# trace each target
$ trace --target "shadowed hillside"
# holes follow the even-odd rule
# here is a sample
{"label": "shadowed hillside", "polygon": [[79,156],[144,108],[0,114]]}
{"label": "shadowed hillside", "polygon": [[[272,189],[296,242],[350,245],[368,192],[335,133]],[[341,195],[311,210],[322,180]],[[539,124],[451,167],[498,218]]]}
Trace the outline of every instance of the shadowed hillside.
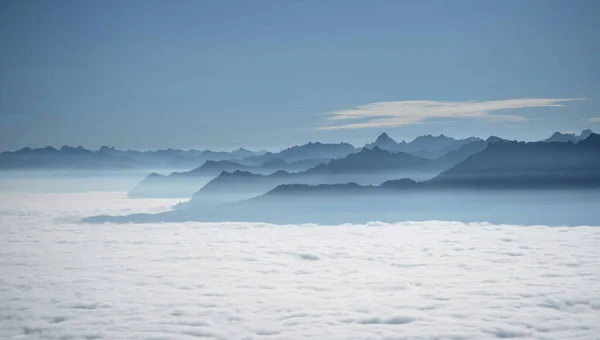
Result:
{"label": "shadowed hillside", "polygon": [[[126,216],[98,216],[84,220],[91,223],[112,222],[201,221],[254,221],[284,223],[314,222],[319,223],[362,223],[373,220],[383,221],[436,219],[470,221],[486,220],[496,223],[517,223],[524,224],[541,223],[555,225],[563,223],[594,224],[600,222],[600,212],[596,207],[600,189],[600,135],[593,134],[576,144],[569,142],[520,142],[498,141],[488,144],[487,148],[470,156],[433,179],[421,182],[405,179],[385,181],[381,185],[298,183],[298,175],[281,171],[267,177],[246,172],[223,173],[200,190],[184,208],[160,214],[142,214]],[[203,204],[211,201],[212,193],[243,199],[239,188],[246,188],[248,192],[263,191],[256,197],[234,203],[208,206]],[[345,162],[355,159],[370,159],[375,155],[384,155],[382,164],[397,165],[395,156],[406,160],[407,155],[390,153],[379,149],[368,150],[348,158]],[[339,161],[330,167],[320,167],[321,171],[337,174]],[[401,164],[429,164],[421,159]]]}
{"label": "shadowed hillside", "polygon": [[168,175],[162,175],[155,173],[150,174],[127,194],[131,197],[189,197],[200,188],[212,179],[224,172],[232,173],[238,171],[250,172],[264,175],[268,175],[280,170],[294,172],[305,170],[327,160],[311,159],[304,160],[288,163],[278,158],[274,158],[258,166],[246,166],[234,161],[207,161],[201,166],[190,171],[184,172],[175,172]]}
{"label": "shadowed hillside", "polygon": [[518,188],[537,187],[541,188],[556,187],[596,187],[600,185],[600,135],[591,133],[588,138],[577,143],[543,142],[526,143],[522,142],[500,142],[491,144],[482,152],[475,154],[429,181],[425,184],[438,188],[443,187],[472,188]]}
{"label": "shadowed hillside", "polygon": [[219,152],[207,150],[182,150],[170,149],[150,151],[118,150],[112,147],[103,146],[97,150],[88,150],[81,146],[77,147],[64,146],[59,149],[51,147],[33,149],[28,147],[16,151],[0,153],[0,169],[5,170],[9,169],[22,170],[51,169],[74,169],[91,170],[114,169],[175,169],[179,168],[183,169],[195,167],[209,160],[236,160],[262,154],[241,148],[230,152]]}
{"label": "shadowed hillside", "polygon": [[332,160],[328,163],[322,163],[315,167],[302,172],[295,173],[279,172],[266,176],[240,171],[230,173],[224,172],[201,188],[192,198],[192,202],[230,201],[243,199],[262,194],[282,184],[329,184],[353,182],[365,185],[378,185],[387,180],[407,177],[419,180],[429,179],[467,157],[473,152],[479,151],[484,145],[480,145],[475,148],[463,150],[435,160],[416,157],[402,152],[394,153],[376,147],[372,149],[365,148],[361,151],[340,159]]}

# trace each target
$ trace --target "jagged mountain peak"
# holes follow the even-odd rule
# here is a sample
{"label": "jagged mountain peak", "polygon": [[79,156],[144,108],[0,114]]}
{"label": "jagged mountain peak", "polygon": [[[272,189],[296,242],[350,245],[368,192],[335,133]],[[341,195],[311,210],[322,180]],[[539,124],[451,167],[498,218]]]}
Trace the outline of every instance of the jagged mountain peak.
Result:
{"label": "jagged mountain peak", "polygon": [[486,142],[491,144],[499,142],[505,141],[505,139],[495,136],[490,136],[485,140]]}
{"label": "jagged mountain peak", "polygon": [[596,146],[600,147],[600,134],[598,134],[591,132],[588,136],[588,137],[580,141],[578,144],[581,144],[591,146]]}
{"label": "jagged mountain peak", "polygon": [[430,134],[426,134],[428,135],[424,135],[416,137],[413,141],[419,141],[431,139],[440,140],[455,140],[454,138],[445,136],[444,134],[441,134],[437,136]]}
{"label": "jagged mountain peak", "polygon": [[579,137],[579,140],[583,140],[588,138],[591,135],[595,133],[590,129],[586,129],[582,131]]}
{"label": "jagged mountain peak", "polygon": [[76,147],[72,147],[67,145],[63,145],[60,149],[60,151],[88,151],[88,150],[84,148],[84,147],[80,145]]}
{"label": "jagged mountain peak", "polygon": [[594,132],[589,129],[585,129],[578,135],[575,133],[571,133],[555,132],[548,138],[543,141],[545,142],[570,142],[575,143],[584,140],[590,136]]}
{"label": "jagged mountain peak", "polygon": [[388,134],[384,132],[377,137],[376,142],[377,143],[383,142],[386,141],[393,141],[395,142]]}
{"label": "jagged mountain peak", "polygon": [[374,146],[373,148],[364,148],[356,154],[365,153],[388,153],[390,152],[378,146]]}

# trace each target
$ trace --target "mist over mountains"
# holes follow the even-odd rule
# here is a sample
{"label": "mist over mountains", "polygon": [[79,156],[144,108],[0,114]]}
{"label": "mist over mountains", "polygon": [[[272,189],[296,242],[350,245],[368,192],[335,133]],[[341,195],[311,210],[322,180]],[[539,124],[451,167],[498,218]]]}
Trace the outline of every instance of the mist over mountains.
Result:
{"label": "mist over mountains", "polygon": [[[506,140],[499,137],[456,139],[444,136],[422,136],[410,142],[397,142],[384,133],[373,142],[359,148],[346,143],[333,144],[311,143],[286,149],[279,152],[254,155],[236,160],[209,161],[189,171],[172,173],[168,175],[151,174],[128,193],[132,197],[180,197],[189,199],[170,211],[154,215],[102,216],[87,218],[85,222],[210,221],[260,221],[280,223],[325,223],[362,222],[371,220],[426,219],[436,218],[466,221],[476,218],[502,223],[535,222],[541,215],[528,212],[561,202],[561,207],[544,217],[544,223],[577,220],[584,223],[596,222],[598,214],[573,204],[582,194],[597,198],[600,188],[600,135],[587,130],[578,135],[553,135],[554,141],[524,142]],[[530,197],[525,203],[518,197]],[[520,205],[515,207],[512,201],[518,201]],[[510,211],[521,211],[511,215]],[[569,136],[576,137],[575,143]]]}
{"label": "mist over mountains", "polygon": [[208,183],[193,196],[191,202],[201,201],[234,201],[255,196],[268,191],[282,184],[331,184],[352,182],[364,185],[378,185],[387,180],[407,177],[422,180],[428,179],[449,168],[461,160],[469,156],[469,152],[458,153],[436,159],[421,158],[402,152],[395,153],[375,147],[371,149],[365,148],[344,158],[331,160],[327,163],[322,163],[305,171],[294,173],[289,173],[281,170],[269,175],[254,174],[249,172],[237,171],[230,173],[225,171]]}
{"label": "mist over mountains", "polygon": [[[290,147],[277,152],[253,151],[243,148],[228,152],[222,151],[200,150],[163,149],[154,151],[120,150],[105,145],[97,150],[90,150],[83,147],[64,146],[58,149],[49,146],[44,148],[31,148],[27,147],[14,151],[0,152],[0,169],[30,170],[37,169],[80,169],[84,170],[97,169],[181,169],[182,173],[201,166],[208,161],[234,161],[239,164],[238,170],[246,170],[241,167],[273,167],[275,163],[282,163],[276,170],[301,171],[320,163],[325,163],[332,159],[342,158],[363,148],[354,146],[348,143],[328,143],[313,142],[302,145]],[[364,148],[378,147],[391,152],[405,152],[416,157],[435,158],[445,155],[447,152],[459,150],[463,145],[482,140],[475,137],[459,140],[444,136],[421,136],[408,143],[403,141],[398,143],[383,132],[373,143],[366,144]],[[223,163],[222,170],[234,170]],[[282,162],[288,163],[290,167],[286,167]],[[260,173],[260,169],[252,169]]]}
{"label": "mist over mountains", "polygon": [[[242,196],[227,198],[234,199],[267,191],[281,184],[304,183],[310,184],[356,182],[363,184],[378,184],[390,178],[408,177],[420,180],[428,179],[486,147],[487,142],[475,138],[459,141],[446,137],[425,136],[414,140],[422,147],[425,140],[431,140],[431,150],[440,150],[441,140],[448,151],[444,156],[436,159],[424,158],[400,151],[395,151],[394,145],[383,143],[376,145],[372,143],[360,149],[352,147],[345,143],[337,144],[311,143],[286,149],[281,152],[249,157],[253,160],[248,163],[248,158],[237,161],[207,162],[198,168],[184,173],[173,173],[167,176],[152,174],[146,178],[128,194],[133,197],[182,197],[191,195],[194,185],[207,182],[206,177],[217,177],[200,190],[195,197],[211,194],[215,200],[218,193],[229,195],[237,190]],[[249,166],[244,164],[254,164],[258,158],[264,161],[260,166]],[[383,133],[377,140],[394,141]],[[288,163],[282,159],[294,160],[302,156],[307,158]],[[239,181],[244,181],[243,190],[241,185]],[[315,157],[330,157],[324,159]]]}
{"label": "mist over mountains", "polygon": [[398,142],[389,137],[387,133],[382,133],[374,142],[365,145],[365,148],[371,148],[376,147],[393,152],[404,152],[418,157],[429,158],[438,158],[452,151],[457,151],[463,146],[470,143],[483,140],[477,137],[471,137],[464,139],[455,139],[444,135],[434,136],[430,135],[420,136],[408,143],[404,141]]}
{"label": "mist over mountains", "polygon": [[[523,206],[536,211],[541,205],[553,205],[552,220],[595,222],[597,215],[572,204],[581,195],[597,196],[600,189],[600,135],[584,129],[580,134],[555,133],[547,139],[537,142],[510,141],[499,137],[455,139],[444,135],[425,135],[408,142],[395,140],[385,133],[363,146],[355,146],[348,143],[325,143],[313,142],[287,148],[277,152],[252,151],[242,148],[228,152],[170,149],[151,151],[120,150],[110,147],[91,150],[80,147],[24,149],[0,154],[0,169],[14,171],[38,170],[42,172],[60,169],[114,173],[137,169],[138,173],[148,171],[146,176],[128,191],[128,197],[180,198],[185,200],[171,211],[158,214],[90,217],[86,222],[198,221],[223,221],[228,220],[302,223],[309,222],[331,223],[364,222],[375,219],[391,221],[410,218],[423,219],[439,218],[466,221],[476,217],[495,222],[512,222],[510,211],[521,211],[515,221],[521,223],[525,218],[540,219],[539,214],[524,213]],[[523,194],[532,199],[516,207],[510,203]],[[178,169],[166,174],[159,174],[163,169]],[[553,207],[557,200],[561,202],[561,208]]]}
{"label": "mist over mountains", "polygon": [[555,132],[552,136],[545,140],[543,141],[548,142],[570,142],[575,143],[583,140],[587,138],[593,133],[591,129],[587,129],[582,131],[578,136],[574,133],[565,133]]}
{"label": "mist over mountains", "polygon": [[0,153],[0,169],[28,170],[43,169],[76,169],[85,170],[108,169],[130,169],[143,168],[166,169],[180,168],[185,169],[195,166],[209,160],[217,161],[222,160],[237,160],[263,154],[263,152],[256,152],[241,148],[229,152],[205,150],[189,150],[169,149],[150,151],[124,150],[118,150],[113,147],[103,146],[97,150],[89,150],[80,146],[76,147],[64,146],[59,149],[49,147],[32,149],[28,147],[16,151]]}

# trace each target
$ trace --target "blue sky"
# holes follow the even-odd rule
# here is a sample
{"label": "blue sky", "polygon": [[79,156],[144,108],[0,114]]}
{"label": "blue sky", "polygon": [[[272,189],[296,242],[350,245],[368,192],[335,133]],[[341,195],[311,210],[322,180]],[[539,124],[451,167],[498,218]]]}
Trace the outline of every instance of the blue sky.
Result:
{"label": "blue sky", "polygon": [[347,141],[361,145],[385,131],[399,141],[430,133],[460,137],[497,135],[513,139],[533,140],[546,137],[554,131],[577,131],[586,128],[600,130],[600,91],[600,1],[149,1],[1,1],[0,6],[0,150],[11,150],[23,147],[78,145],[94,148],[104,145],[138,149],[173,148],[231,149],[241,146],[272,149],[312,141]]}

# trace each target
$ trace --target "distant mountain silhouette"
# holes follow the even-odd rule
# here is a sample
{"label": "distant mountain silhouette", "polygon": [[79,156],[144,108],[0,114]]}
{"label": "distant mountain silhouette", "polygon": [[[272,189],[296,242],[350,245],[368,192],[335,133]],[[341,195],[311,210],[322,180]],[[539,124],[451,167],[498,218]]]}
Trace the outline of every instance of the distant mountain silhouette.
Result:
{"label": "distant mountain silhouette", "polygon": [[581,132],[579,136],[578,136],[573,133],[565,133],[555,132],[552,136],[545,140],[543,141],[546,142],[570,142],[575,143],[579,141],[583,140],[587,138],[593,133],[592,130],[586,129]]}
{"label": "distant mountain silhouette", "polygon": [[444,220],[469,222],[486,221],[499,224],[548,225],[596,225],[600,219],[600,210],[594,206],[599,190],[443,190],[425,189],[412,180],[389,181],[379,186],[363,186],[355,183],[310,185],[300,184],[282,185],[260,196],[234,203],[211,205],[188,205],[184,208],[157,214],[137,214],[122,216],[94,216],[83,219],[85,223],[142,223],[198,221],[242,221],[276,223],[282,224],[311,223],[329,224],[352,223],[415,221]]}
{"label": "distant mountain silhouette", "polygon": [[494,142],[493,138],[491,141],[475,141],[462,145],[459,149],[454,151],[450,151],[446,154],[436,160],[439,163],[444,164],[453,165],[457,164],[461,162],[472,155],[480,152],[487,148],[487,145]]}
{"label": "distant mountain silhouette", "polygon": [[349,155],[343,158],[331,160],[329,163],[324,163],[306,171],[307,174],[320,173],[332,174],[337,173],[352,173],[363,172],[367,173],[389,171],[415,169],[419,171],[434,171],[438,170],[440,166],[434,161],[428,159],[416,157],[403,152],[394,153],[380,148],[376,146],[372,149],[366,148],[358,152]]}
{"label": "distant mountain silhouette", "polygon": [[284,161],[290,163],[306,160],[315,159],[329,160],[344,157],[351,153],[358,151],[354,146],[348,143],[333,143],[331,144],[318,142],[314,143],[311,142],[303,145],[291,147],[276,153],[268,152],[262,155],[257,155],[244,158],[240,160],[241,164],[249,166],[257,166],[275,159],[279,159]]}
{"label": "distant mountain silhouette", "polygon": [[[369,221],[432,220],[488,221],[492,223],[594,225],[600,221],[600,210],[595,207],[600,189],[600,135],[590,132],[586,138],[577,142],[519,142],[490,138],[487,142],[475,141],[437,159],[424,159],[401,153],[393,153],[377,148],[367,149],[303,172],[291,174],[282,170],[266,176],[245,171],[223,172],[194,195],[190,202],[179,209],[158,214],[137,214],[125,216],[94,216],[83,220],[89,223],[117,222],[250,221],[281,223],[364,223]],[[404,177],[396,167],[412,170],[433,167],[458,158],[464,159],[432,179],[419,182]],[[389,176],[389,169],[397,169],[393,172],[399,179],[385,181],[379,185],[346,179],[376,178],[377,171]],[[235,203],[217,204],[222,201]]]}
{"label": "distant mountain silhouette", "polygon": [[278,172],[265,176],[244,171],[224,172],[201,188],[192,198],[191,202],[232,201],[244,199],[264,193],[282,184],[332,184],[352,182],[377,185],[389,179],[408,177],[421,180],[431,178],[473,154],[485,148],[486,143],[481,141],[471,146],[465,145],[460,149],[438,159],[429,159],[416,157],[402,152],[394,153],[375,147],[371,149],[367,148],[340,159],[336,159],[318,165],[305,171],[296,173]]}
{"label": "distant mountain silhouette", "polygon": [[267,175],[275,172],[279,170],[294,172],[305,170],[322,162],[327,162],[328,160],[309,159],[290,163],[288,163],[278,158],[274,158],[257,166],[246,166],[234,161],[223,160],[221,161],[206,161],[202,166],[186,172],[174,172],[167,176],[154,173],[150,174],[127,194],[131,197],[189,197],[211,179],[224,172],[231,173],[237,171],[252,172],[258,174]]}
{"label": "distant mountain silhouette", "polygon": [[190,204],[197,204],[233,202],[249,198],[268,191],[277,186],[282,184],[293,183],[296,181],[305,181],[300,176],[291,174],[284,171],[278,171],[269,175],[264,175],[256,174],[246,171],[237,170],[231,173],[224,171],[215,178],[207,183],[191,197]]}
{"label": "distant mountain silhouette", "polygon": [[[444,162],[444,157],[437,160],[422,159],[402,153],[391,153],[377,148],[365,150],[297,174],[280,173],[269,176],[263,176],[245,172],[223,173],[200,190],[191,200],[192,205],[196,202],[209,202],[220,195],[229,195],[229,201],[241,200],[277,189],[274,193],[281,193],[290,190],[303,193],[316,192],[320,195],[335,187],[335,193],[344,192],[348,187],[344,185],[331,186],[326,184],[353,182],[357,179],[364,179],[360,174],[368,174],[373,178],[381,179],[374,175],[379,171],[389,176],[389,172],[383,170],[396,169],[397,178],[402,177],[402,169],[433,169],[444,164],[452,167],[432,179],[418,183],[412,180],[386,181],[374,190],[372,186],[366,186],[369,193],[376,192],[381,193],[385,190],[412,189],[420,191],[455,189],[476,189],[565,188],[594,188],[600,186],[600,136],[592,133],[587,139],[577,143],[514,142],[499,140],[492,142],[478,142],[465,145],[458,151],[450,153],[446,157],[461,161],[453,167]],[[355,194],[362,191],[360,184],[352,183],[350,191]],[[361,184],[378,184],[375,182],[364,182]]]}
{"label": "distant mountain silhouette", "polygon": [[[515,189],[534,188],[539,189],[574,188],[600,188],[600,135],[591,133],[588,137],[576,144],[569,142],[564,143],[522,142],[499,141],[495,143],[491,143],[481,151],[473,154],[444,172],[430,180],[419,183],[409,179],[393,180],[385,182],[378,189],[418,189],[422,190],[455,188],[464,189]],[[275,188],[270,194],[296,190],[322,192],[332,186],[316,186],[283,186]],[[358,188],[353,182],[350,186],[340,185],[335,188],[338,193],[346,189],[350,192],[357,192]],[[368,191],[372,191],[373,186],[367,186]]]}
{"label": "distant mountain silhouette", "polygon": [[592,133],[587,138],[575,144],[571,142],[561,143],[533,142],[502,142],[492,143],[483,151],[473,155],[425,183],[428,186],[439,188],[444,187],[473,188],[523,188],[532,187],[539,188],[578,187],[583,188],[600,186],[600,135]]}
{"label": "distant mountain silhouette", "polygon": [[364,147],[367,148],[371,148],[378,147],[385,150],[393,152],[402,151],[406,148],[406,141],[397,142],[393,139],[385,132],[380,135],[377,138],[373,143],[366,144]]}
{"label": "distant mountain silhouette", "polygon": [[436,136],[430,135],[420,136],[408,143],[404,141],[398,142],[389,137],[387,133],[383,133],[372,143],[366,144],[364,148],[372,148],[377,147],[392,152],[404,152],[416,156],[424,158],[438,158],[450,152],[459,150],[462,146],[473,142],[482,141],[482,139],[475,137],[471,137],[464,139],[456,139],[442,135]]}
{"label": "distant mountain silhouette", "polygon": [[379,186],[369,185],[360,185],[354,182],[337,184],[320,184],[316,185],[302,184],[286,184],[280,185],[268,192],[258,197],[265,197],[286,196],[309,195],[317,195],[321,196],[326,195],[350,195],[374,193],[381,193],[387,190],[401,190],[418,189],[419,183],[411,179],[403,178],[402,179],[386,181]]}
{"label": "distant mountain silhouette", "polygon": [[488,143],[494,143],[504,141],[508,141],[508,140],[495,136],[491,136],[486,139],[487,144]]}
{"label": "distant mountain silhouette", "polygon": [[12,152],[6,152],[0,153],[0,169],[122,169],[147,168],[161,169],[188,168],[197,166],[208,160],[236,160],[258,155],[257,153],[242,148],[229,152],[218,152],[207,150],[203,151],[195,150],[179,150],[171,149],[151,151],[117,150],[113,147],[103,146],[98,150],[88,150],[81,146],[77,147],[64,146],[57,150],[51,147],[33,149],[28,147]]}
{"label": "distant mountain silhouette", "polygon": [[[241,165],[237,168],[223,165],[220,170],[245,170],[241,166],[258,167],[270,162],[284,162],[290,164],[296,163],[296,167],[273,166],[274,171],[281,169],[288,171],[298,171],[308,168],[313,160],[325,161],[342,158],[361,150],[347,143],[317,143],[319,142],[290,147],[279,152],[255,152],[241,148],[228,152],[168,149],[151,151],[118,150],[113,147],[103,146],[98,150],[89,150],[82,147],[63,146],[59,149],[51,147],[33,149],[28,147],[16,151],[0,153],[0,169],[84,169],[178,169],[185,170],[198,167],[207,161],[233,161]],[[459,151],[463,146],[479,142],[481,147],[481,139],[474,137],[463,139],[456,139],[441,135],[437,136],[427,135],[418,137],[410,142],[397,142],[383,132],[374,142],[364,146],[369,149],[377,147],[394,153],[403,152],[413,156],[432,159],[444,156],[451,152]],[[557,133],[544,141],[551,142],[578,142],[585,139],[592,134],[592,130],[584,130],[580,135]],[[504,140],[498,137],[492,136],[485,141],[493,143]],[[303,161],[309,162],[302,167],[299,162]]]}

